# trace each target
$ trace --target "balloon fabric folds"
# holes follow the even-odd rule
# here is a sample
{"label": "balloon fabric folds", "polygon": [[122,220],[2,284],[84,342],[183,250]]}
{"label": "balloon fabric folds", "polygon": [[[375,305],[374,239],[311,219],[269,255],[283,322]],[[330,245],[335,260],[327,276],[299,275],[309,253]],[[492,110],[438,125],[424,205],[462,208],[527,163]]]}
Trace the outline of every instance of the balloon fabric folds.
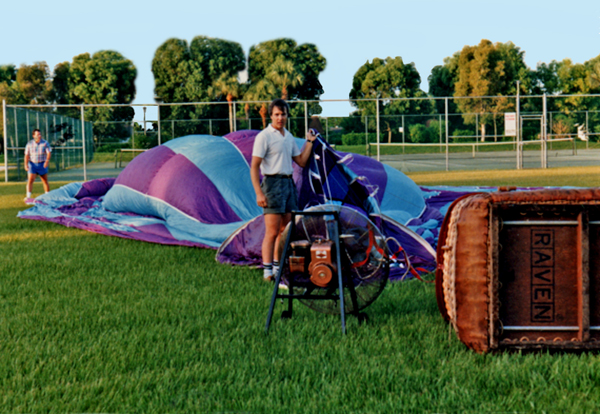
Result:
{"label": "balloon fabric folds", "polygon": [[[258,131],[245,130],[223,136],[193,135],[175,139],[136,156],[117,178],[104,178],[81,183],[72,183],[36,198],[33,207],[19,213],[20,218],[50,221],[103,234],[151,242],[217,249],[217,260],[223,263],[257,265],[261,263],[260,248],[264,232],[262,209],[258,207],[250,178],[251,149]],[[294,167],[294,179],[297,185],[300,209],[323,204],[342,205],[353,208],[369,217],[387,238],[392,261],[391,278],[407,277],[408,263],[431,271],[435,266],[435,245],[445,209],[454,199],[470,189],[461,191],[421,188],[401,172],[365,156],[337,152],[320,138],[306,168]],[[297,139],[299,147],[305,140]]]}

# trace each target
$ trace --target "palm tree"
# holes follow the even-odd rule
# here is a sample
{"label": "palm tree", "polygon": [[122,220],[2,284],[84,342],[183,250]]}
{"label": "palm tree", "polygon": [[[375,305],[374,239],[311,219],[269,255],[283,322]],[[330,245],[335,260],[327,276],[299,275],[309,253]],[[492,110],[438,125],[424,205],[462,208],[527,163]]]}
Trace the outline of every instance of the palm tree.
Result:
{"label": "palm tree", "polygon": [[267,108],[267,102],[270,101],[276,92],[275,86],[273,84],[269,79],[262,79],[256,83],[250,86],[250,87],[245,95],[245,100],[250,101],[256,101],[254,104],[259,110],[262,120],[263,126],[263,130],[266,126]]}
{"label": "palm tree", "polygon": [[242,91],[242,85],[240,85],[236,76],[231,76],[225,73],[223,73],[214,83],[209,90],[209,94],[218,98],[218,97],[225,96],[229,107],[229,120],[230,132],[234,132],[233,117],[233,100],[238,97],[239,97]]}
{"label": "palm tree", "polygon": [[269,80],[281,90],[281,99],[287,100],[289,96],[288,88],[293,88],[303,84],[304,79],[301,73],[297,71],[292,61],[283,59],[282,57],[278,57],[270,67],[266,77]]}

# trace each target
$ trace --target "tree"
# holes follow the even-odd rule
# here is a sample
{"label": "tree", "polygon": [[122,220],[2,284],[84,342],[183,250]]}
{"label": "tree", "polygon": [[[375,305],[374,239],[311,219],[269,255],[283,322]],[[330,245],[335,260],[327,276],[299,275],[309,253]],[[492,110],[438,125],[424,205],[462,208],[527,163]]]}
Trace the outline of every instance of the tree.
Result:
{"label": "tree", "polygon": [[52,85],[50,78],[50,72],[46,62],[37,62],[32,65],[21,65],[17,72],[16,81],[23,96],[24,100],[31,104],[44,104],[48,102]]}
{"label": "tree", "polygon": [[1,65],[0,68],[0,84],[5,82],[10,85],[11,84],[16,80],[16,67],[13,65]]}
{"label": "tree", "polygon": [[553,95],[560,92],[560,86],[557,71],[560,63],[554,60],[547,64],[542,62],[538,63],[536,69],[532,74],[532,82],[531,93],[535,95],[543,95],[541,94]]}
{"label": "tree", "polygon": [[[135,97],[135,82],[137,71],[131,60],[127,59],[117,51],[98,51],[92,56],[88,53],[78,55],[73,58],[73,62],[69,65],[62,64],[59,71],[62,82],[68,70],[68,99],[70,104],[130,104]],[[103,140],[128,137],[129,133],[125,127],[133,118],[134,112],[130,106],[118,107],[90,107],[85,110],[85,116],[87,120],[94,122],[94,133],[97,146],[101,145]],[[123,124],[107,123],[121,120]]]}
{"label": "tree", "polygon": [[[314,44],[304,44],[298,45],[294,40],[285,37],[260,43],[251,47],[248,58],[248,74],[249,92],[254,90],[253,86],[261,82],[264,90],[264,80],[269,78],[273,91],[264,99],[269,100],[286,95],[288,101],[301,100],[318,100],[324,92],[318,78],[321,72],[325,69],[326,61]],[[316,101],[308,105],[309,115],[321,113],[322,109]],[[292,105],[290,111],[290,116],[297,116],[304,113],[304,107],[297,108]],[[253,96],[257,95],[252,91]]]}
{"label": "tree", "polygon": [[303,77],[296,69],[292,61],[278,57],[269,69],[266,77],[273,85],[277,85],[281,95],[281,98],[287,101],[289,98],[289,88],[293,88],[303,83]]}
{"label": "tree", "polygon": [[211,94],[217,98],[225,96],[228,103],[229,115],[229,122],[230,132],[234,132],[233,117],[233,103],[234,99],[240,96],[242,91],[242,87],[239,82],[237,76],[232,76],[222,72],[222,75],[216,80],[211,88]]}
{"label": "tree", "polygon": [[188,99],[185,95],[185,87],[189,73],[189,66],[187,63],[190,59],[189,48],[187,42],[179,39],[171,38],[158,47],[153,58],[151,68],[154,76],[155,84],[154,94],[156,98],[162,102],[168,103],[175,102],[184,102]]}
{"label": "tree", "polygon": [[[50,101],[52,84],[50,78],[49,68],[45,62],[37,62],[32,65],[21,65],[18,70],[12,65],[8,65],[0,66],[0,103],[3,99],[8,104],[44,104]],[[0,115],[0,151],[3,150],[3,133],[4,121]]]}
{"label": "tree", "polygon": [[245,95],[245,99],[248,101],[255,101],[254,105],[258,110],[262,120],[263,130],[267,125],[266,117],[267,117],[267,101],[271,100],[276,92],[275,86],[267,79],[262,79],[257,82],[251,84],[248,89]]}
{"label": "tree", "polygon": [[[497,128],[497,117],[499,113],[509,110],[514,110],[514,103],[505,96],[516,93],[516,81],[520,79],[525,85],[530,83],[530,72],[523,60],[524,53],[511,42],[494,44],[488,40],[483,39],[478,46],[465,46],[459,54],[458,65],[458,77],[456,82],[454,96],[459,97],[479,97],[475,99],[458,99],[457,104],[466,122],[473,124],[478,120],[482,133],[482,141],[485,141],[485,125],[493,120],[495,131]],[[497,96],[497,98],[488,98],[491,96]]]}
{"label": "tree", "polygon": [[[349,94],[351,104],[357,108],[357,116],[373,116],[378,112],[374,102],[378,102],[380,116],[388,115],[384,119],[388,133],[388,141],[391,141],[391,133],[400,121],[396,115],[407,114],[427,114],[432,112],[431,102],[420,88],[421,78],[413,62],[405,65],[401,57],[389,58],[384,59],[376,58],[371,62],[368,61],[358,69],[353,79],[353,86]],[[424,98],[415,100],[394,100],[394,98]]]}
{"label": "tree", "polygon": [[[201,36],[196,36],[188,47],[186,40],[174,39],[169,39],[156,50],[152,63],[152,70],[155,80],[155,95],[157,100],[165,103],[208,102],[223,99],[227,100],[230,113],[230,130],[232,127],[232,117],[231,110],[232,100],[240,94],[223,93],[224,82],[228,84],[226,89],[233,91],[239,88],[232,83],[237,82],[237,74],[245,68],[245,55],[240,45],[235,42]],[[224,116],[222,110],[217,106],[197,105],[199,106],[179,106],[162,108],[160,116],[164,119],[188,119],[211,118]],[[179,130],[185,133],[199,132],[195,126]]]}
{"label": "tree", "polygon": [[50,78],[50,73],[46,62],[37,62],[32,65],[21,65],[17,71],[13,65],[8,65],[0,67],[0,100],[5,100],[10,104],[43,104],[48,102],[50,98],[52,85]]}

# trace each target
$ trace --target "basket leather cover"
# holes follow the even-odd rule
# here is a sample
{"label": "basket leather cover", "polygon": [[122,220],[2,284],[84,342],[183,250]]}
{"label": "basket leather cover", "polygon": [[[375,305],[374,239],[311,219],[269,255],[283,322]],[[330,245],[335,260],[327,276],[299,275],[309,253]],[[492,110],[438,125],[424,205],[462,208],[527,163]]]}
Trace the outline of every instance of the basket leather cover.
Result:
{"label": "basket leather cover", "polygon": [[508,209],[518,209],[523,206],[566,205],[576,206],[587,205],[598,205],[600,201],[600,189],[544,189],[529,191],[502,191],[491,193],[479,193],[468,195],[456,200],[449,208],[441,228],[437,251],[436,292],[439,310],[444,318],[452,324],[460,340],[470,348],[480,353],[487,352],[498,347],[498,333],[499,303],[494,303],[494,289],[498,289],[498,281],[494,275],[494,260],[499,259],[494,254],[498,246],[497,234],[492,231],[493,217],[498,208]]}

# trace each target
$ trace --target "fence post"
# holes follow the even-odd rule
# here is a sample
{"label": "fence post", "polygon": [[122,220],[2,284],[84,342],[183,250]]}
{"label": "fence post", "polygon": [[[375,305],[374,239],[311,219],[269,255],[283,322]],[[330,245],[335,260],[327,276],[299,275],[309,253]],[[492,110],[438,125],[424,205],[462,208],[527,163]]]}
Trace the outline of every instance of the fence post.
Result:
{"label": "fence post", "polygon": [[586,124],[585,129],[587,136],[588,139],[585,141],[586,149],[589,149],[589,112],[590,111],[586,110]]}
{"label": "fence post", "polygon": [[442,147],[442,141],[443,137],[442,126],[442,122],[441,115],[438,115],[439,127],[439,134],[440,147],[439,149],[441,153]]}
{"label": "fence post", "polygon": [[405,123],[405,119],[404,115],[401,116],[402,124],[402,139],[403,147],[402,145],[403,154],[405,154]]}
{"label": "fence post", "polygon": [[448,97],[445,97],[445,120],[446,140],[446,171],[449,171],[449,135],[448,114]]}
{"label": "fence post", "polygon": [[366,151],[366,155],[369,156],[370,156],[370,151],[368,135],[368,118],[365,114],[365,133]]}
{"label": "fence post", "polygon": [[87,181],[87,172],[86,151],[86,143],[85,126],[84,107],[82,104],[80,108],[81,116],[81,134],[82,138],[83,158],[83,165],[84,181]]}
{"label": "fence post", "polygon": [[236,110],[236,103],[234,100],[233,105],[233,130],[234,132],[237,131],[237,127]]}
{"label": "fence post", "polygon": [[304,108],[305,126],[304,135],[306,135],[308,131],[308,114],[307,101],[304,101]]}
{"label": "fence post", "polygon": [[161,136],[161,127],[160,108],[160,104],[158,104],[157,107],[157,119],[158,137],[158,145],[161,145],[162,141]]}
{"label": "fence post", "polygon": [[379,106],[379,100],[377,97],[376,102],[376,131],[377,135],[376,139],[377,145],[377,161],[380,161],[380,127]]}
{"label": "fence post", "polygon": [[2,108],[3,130],[3,138],[4,146],[3,150],[4,154],[5,179],[5,182],[8,182],[8,152],[7,148],[8,146],[7,133],[7,129],[6,106],[6,102],[4,99],[2,102]]}
{"label": "fence post", "polygon": [[522,169],[522,146],[520,141],[521,133],[520,105],[520,83],[521,82],[517,81],[516,104],[516,123],[515,121],[516,127],[516,152],[517,150],[516,163],[517,163],[516,168],[518,170]]}
{"label": "fence post", "polygon": [[543,97],[543,112],[541,126],[542,129],[541,134],[541,141],[542,149],[541,153],[542,157],[541,164],[541,168],[546,169],[547,167],[547,96],[544,92]]}

